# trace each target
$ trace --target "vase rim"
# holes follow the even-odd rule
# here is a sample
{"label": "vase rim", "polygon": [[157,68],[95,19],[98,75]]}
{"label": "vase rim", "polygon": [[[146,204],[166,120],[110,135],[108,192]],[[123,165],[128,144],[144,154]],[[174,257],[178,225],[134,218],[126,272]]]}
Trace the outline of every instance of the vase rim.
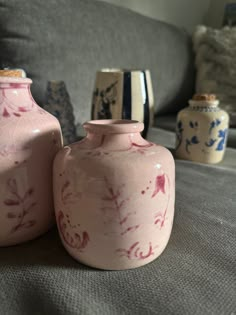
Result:
{"label": "vase rim", "polygon": [[133,72],[149,72],[149,70],[148,69],[144,69],[130,68],[131,69],[127,68],[103,68],[99,70],[96,72],[101,73],[116,73]]}
{"label": "vase rim", "polygon": [[27,84],[31,84],[32,82],[32,80],[28,78],[16,77],[12,77],[0,76],[0,84],[9,84],[13,83],[13,84],[17,83],[22,84],[26,83]]}
{"label": "vase rim", "polygon": [[120,133],[138,133],[142,132],[144,128],[144,124],[141,122],[134,120],[113,119],[107,119],[103,120],[95,120],[87,121],[87,122],[83,124],[84,129],[87,131],[95,133],[102,133],[106,134],[111,133],[115,134],[115,133],[119,134]]}

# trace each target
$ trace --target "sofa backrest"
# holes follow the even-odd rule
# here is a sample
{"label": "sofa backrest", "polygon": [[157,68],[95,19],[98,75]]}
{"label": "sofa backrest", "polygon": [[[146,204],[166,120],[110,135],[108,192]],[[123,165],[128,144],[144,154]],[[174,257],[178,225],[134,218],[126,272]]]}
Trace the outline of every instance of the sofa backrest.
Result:
{"label": "sofa backrest", "polygon": [[134,68],[149,69],[152,75],[156,113],[162,114],[173,113],[185,106],[188,99],[192,96],[194,85],[194,68],[191,41],[187,33],[163,22],[157,21],[126,9],[98,1],[76,0],[54,0],[46,1],[36,0],[32,1],[26,0],[0,0],[0,60],[2,67],[15,67],[25,69],[29,77],[33,79],[32,93],[37,102],[41,105],[43,104],[47,80],[65,80],[73,104],[77,124],[90,118],[91,99],[96,71],[101,68]]}

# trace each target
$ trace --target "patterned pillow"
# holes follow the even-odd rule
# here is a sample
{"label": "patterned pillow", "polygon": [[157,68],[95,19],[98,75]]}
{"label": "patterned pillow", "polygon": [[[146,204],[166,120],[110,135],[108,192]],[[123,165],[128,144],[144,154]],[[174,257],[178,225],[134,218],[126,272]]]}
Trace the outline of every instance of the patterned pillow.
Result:
{"label": "patterned pillow", "polygon": [[226,110],[230,115],[230,124],[236,126],[236,27],[225,27],[219,30],[213,29],[209,27],[202,26],[198,26],[193,36],[194,49],[196,54],[195,64],[197,69],[196,90],[197,93],[212,93],[217,95],[217,97],[220,101],[220,107]]}

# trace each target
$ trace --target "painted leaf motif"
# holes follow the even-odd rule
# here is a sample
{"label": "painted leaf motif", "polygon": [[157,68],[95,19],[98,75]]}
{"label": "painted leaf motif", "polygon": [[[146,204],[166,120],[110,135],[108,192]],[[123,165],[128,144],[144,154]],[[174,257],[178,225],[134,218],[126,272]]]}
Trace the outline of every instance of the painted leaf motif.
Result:
{"label": "painted leaf motif", "polygon": [[212,129],[213,128],[215,127],[215,121],[212,121],[210,125]]}
{"label": "painted leaf motif", "polygon": [[205,144],[208,148],[209,147],[213,146],[217,140],[218,139],[213,139],[211,138],[208,143],[206,141]]}
{"label": "painted leaf motif", "polygon": [[218,126],[221,122],[219,119],[216,119],[216,126]]}
{"label": "painted leaf motif", "polygon": [[17,193],[17,187],[16,180],[14,179],[9,179],[7,183],[9,191],[14,194]]}
{"label": "painted leaf motif", "polygon": [[216,151],[222,151],[224,148],[224,139],[220,140],[220,141],[217,146]]}
{"label": "painted leaf motif", "polygon": [[38,204],[35,202],[33,202],[27,207],[26,212],[28,213]]}
{"label": "painted leaf motif", "polygon": [[27,112],[27,109],[25,107],[21,106],[19,106],[18,109],[20,112]]}
{"label": "painted leaf motif", "polygon": [[10,115],[6,108],[4,107],[3,113],[3,117],[9,117]]}
{"label": "painted leaf motif", "polygon": [[177,125],[180,130],[182,127],[182,122],[180,121],[178,121]]}
{"label": "painted leaf motif", "polygon": [[23,224],[24,228],[29,228],[35,225],[36,223],[36,221],[35,220],[31,220]]}
{"label": "painted leaf motif", "polygon": [[85,248],[87,244],[89,241],[89,237],[87,232],[83,232],[82,237],[81,248]]}
{"label": "painted leaf motif", "polygon": [[23,197],[24,200],[33,194],[34,191],[33,188],[29,188],[31,189],[27,189],[29,190],[25,192],[27,193],[24,194],[24,199]]}
{"label": "painted leaf motif", "polygon": [[9,199],[5,199],[7,200],[4,200],[4,204],[8,206],[12,206],[19,205],[20,204],[18,200]]}
{"label": "painted leaf motif", "polygon": [[191,139],[191,143],[196,144],[200,143],[199,142],[198,138],[196,137],[198,136],[193,136]]}
{"label": "painted leaf motif", "polygon": [[16,218],[18,216],[13,213],[9,212],[7,214],[7,218],[12,219],[12,218]]}
{"label": "painted leaf motif", "polygon": [[192,121],[190,121],[189,124],[190,127],[193,128],[194,128],[194,125]]}
{"label": "painted leaf motif", "polygon": [[160,175],[156,177],[155,185],[155,189],[152,195],[152,198],[155,197],[158,192],[159,194],[159,190],[160,191],[165,194],[165,174],[161,175]]}
{"label": "painted leaf motif", "polygon": [[219,130],[218,132],[218,136],[221,137],[225,137],[225,130]]}

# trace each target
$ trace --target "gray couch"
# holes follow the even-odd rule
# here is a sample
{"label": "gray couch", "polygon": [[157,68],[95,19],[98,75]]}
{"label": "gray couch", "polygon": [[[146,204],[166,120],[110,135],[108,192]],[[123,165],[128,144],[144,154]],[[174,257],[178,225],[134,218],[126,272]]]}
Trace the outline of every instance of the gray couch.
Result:
{"label": "gray couch", "polygon": [[[37,240],[18,246],[0,249],[0,315],[25,314],[109,314],[232,314],[236,312],[236,208],[235,195],[236,173],[233,162],[236,157],[235,150],[230,150],[231,164],[213,167],[180,160],[176,160],[176,210],[172,235],[166,250],[158,259],[146,266],[134,270],[110,272],[92,269],[75,262],[62,247],[56,228]],[[155,97],[156,123],[158,127],[167,126],[167,121],[174,121],[176,112],[187,104],[194,91],[194,82],[195,74],[191,40],[185,32],[165,23],[153,20],[130,11],[100,2],[84,0],[52,0],[48,1],[34,0],[0,0],[0,61],[3,66],[24,68],[34,82],[32,89],[33,96],[39,104],[43,105],[47,79],[63,79],[66,83],[72,100],[77,125],[89,118],[95,70],[105,67],[145,68],[151,70]],[[170,146],[173,142],[174,133],[154,128],[156,141]]]}

